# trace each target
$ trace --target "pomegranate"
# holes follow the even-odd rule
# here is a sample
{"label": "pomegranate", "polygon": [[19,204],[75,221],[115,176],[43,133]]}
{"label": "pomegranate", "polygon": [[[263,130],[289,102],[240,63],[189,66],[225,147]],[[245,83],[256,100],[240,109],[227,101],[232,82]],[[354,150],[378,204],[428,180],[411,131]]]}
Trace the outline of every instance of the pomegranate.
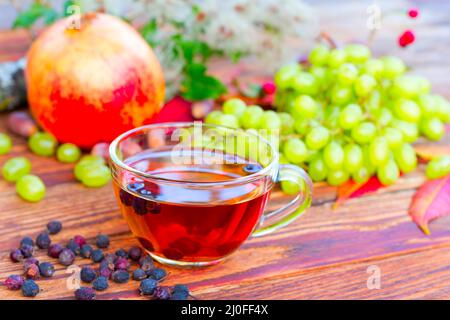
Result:
{"label": "pomegranate", "polygon": [[62,143],[69,142],[84,148],[90,148],[100,142],[110,142],[119,134],[130,129],[150,122],[162,107],[165,89],[162,69],[152,50],[136,30],[120,19],[106,14],[88,13],[81,17],[79,28],[73,28],[67,19],[62,19],[51,26],[40,35],[29,50],[25,72],[26,78],[28,99],[32,113],[37,121],[43,128],[51,133]]}

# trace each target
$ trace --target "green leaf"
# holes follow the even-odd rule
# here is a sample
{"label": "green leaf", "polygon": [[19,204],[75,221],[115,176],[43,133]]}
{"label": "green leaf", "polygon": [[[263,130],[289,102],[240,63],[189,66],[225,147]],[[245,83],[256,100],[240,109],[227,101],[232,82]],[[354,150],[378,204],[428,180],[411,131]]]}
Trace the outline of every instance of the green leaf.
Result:
{"label": "green leaf", "polygon": [[43,18],[46,25],[53,23],[58,17],[58,15],[56,11],[48,6],[35,2],[26,10],[20,13],[16,18],[13,24],[13,28],[29,28],[41,18]]}
{"label": "green leaf", "polygon": [[79,2],[74,0],[66,0],[63,5],[63,13],[64,17],[67,17],[73,14],[73,13],[68,11],[69,7],[74,6],[79,6],[81,10],[81,6]]}
{"label": "green leaf", "polygon": [[182,96],[186,99],[192,101],[196,101],[210,99],[215,99],[227,91],[226,87],[221,81],[214,77],[210,76],[206,74],[206,66],[202,64],[198,63],[194,63],[186,66],[186,73],[185,78],[182,82]]}
{"label": "green leaf", "polygon": [[158,26],[156,19],[154,19],[156,18],[152,19],[143,26],[140,30],[140,32],[143,37],[150,45],[150,46],[154,47],[158,45],[158,42],[156,38],[157,34]]}

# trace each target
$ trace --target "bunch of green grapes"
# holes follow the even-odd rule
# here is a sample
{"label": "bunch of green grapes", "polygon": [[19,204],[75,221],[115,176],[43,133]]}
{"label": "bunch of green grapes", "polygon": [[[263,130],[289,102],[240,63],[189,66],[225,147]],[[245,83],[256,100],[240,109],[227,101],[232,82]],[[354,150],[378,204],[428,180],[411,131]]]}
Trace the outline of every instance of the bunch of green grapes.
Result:
{"label": "bunch of green grapes", "polygon": [[317,46],[310,52],[308,66],[293,64],[282,67],[275,75],[276,95],[274,104],[278,111],[265,111],[258,106],[247,106],[241,100],[233,99],[224,103],[222,111],[214,111],[208,115],[205,121],[235,128],[280,130],[279,146],[281,162],[304,166],[314,181],[326,181],[331,185],[340,185],[351,179],[361,184],[375,174],[383,185],[393,184],[398,178],[401,172],[406,173],[415,169],[417,165],[417,156],[411,144],[421,135],[433,141],[440,140],[445,133],[445,123],[450,123],[450,105],[444,97],[430,93],[430,81],[417,75],[405,74],[407,68],[403,61],[396,57],[388,56],[378,59],[372,58],[370,50],[365,46],[357,44],[351,44],[341,49],[331,49],[322,45]]}

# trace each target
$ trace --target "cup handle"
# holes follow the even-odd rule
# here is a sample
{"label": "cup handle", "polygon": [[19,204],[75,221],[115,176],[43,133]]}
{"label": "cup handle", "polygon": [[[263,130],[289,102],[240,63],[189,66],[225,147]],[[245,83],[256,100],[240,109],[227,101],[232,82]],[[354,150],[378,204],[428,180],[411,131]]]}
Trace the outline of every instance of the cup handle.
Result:
{"label": "cup handle", "polygon": [[301,216],[311,204],[312,196],[312,181],[305,171],[299,167],[294,165],[280,165],[277,182],[287,181],[293,183],[294,188],[298,185],[298,191],[296,190],[296,197],[284,206],[274,211],[265,213],[261,217],[258,228],[253,232],[252,236],[255,237],[263,236],[289,224]]}

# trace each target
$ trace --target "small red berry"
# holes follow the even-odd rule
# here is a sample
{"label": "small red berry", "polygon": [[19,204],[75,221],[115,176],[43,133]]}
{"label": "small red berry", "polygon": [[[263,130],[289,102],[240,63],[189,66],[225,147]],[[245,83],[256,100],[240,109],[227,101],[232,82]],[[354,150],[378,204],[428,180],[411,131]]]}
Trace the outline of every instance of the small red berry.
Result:
{"label": "small red berry", "polygon": [[408,13],[409,17],[414,18],[416,18],[419,14],[419,10],[416,8],[412,8],[408,10]]}
{"label": "small red berry", "polygon": [[276,89],[276,85],[272,82],[271,81],[264,83],[262,86],[262,90],[266,95],[270,95],[275,93]]}
{"label": "small red berry", "polygon": [[398,42],[401,47],[405,47],[411,44],[415,41],[415,37],[414,33],[410,30],[407,30],[399,37]]}

